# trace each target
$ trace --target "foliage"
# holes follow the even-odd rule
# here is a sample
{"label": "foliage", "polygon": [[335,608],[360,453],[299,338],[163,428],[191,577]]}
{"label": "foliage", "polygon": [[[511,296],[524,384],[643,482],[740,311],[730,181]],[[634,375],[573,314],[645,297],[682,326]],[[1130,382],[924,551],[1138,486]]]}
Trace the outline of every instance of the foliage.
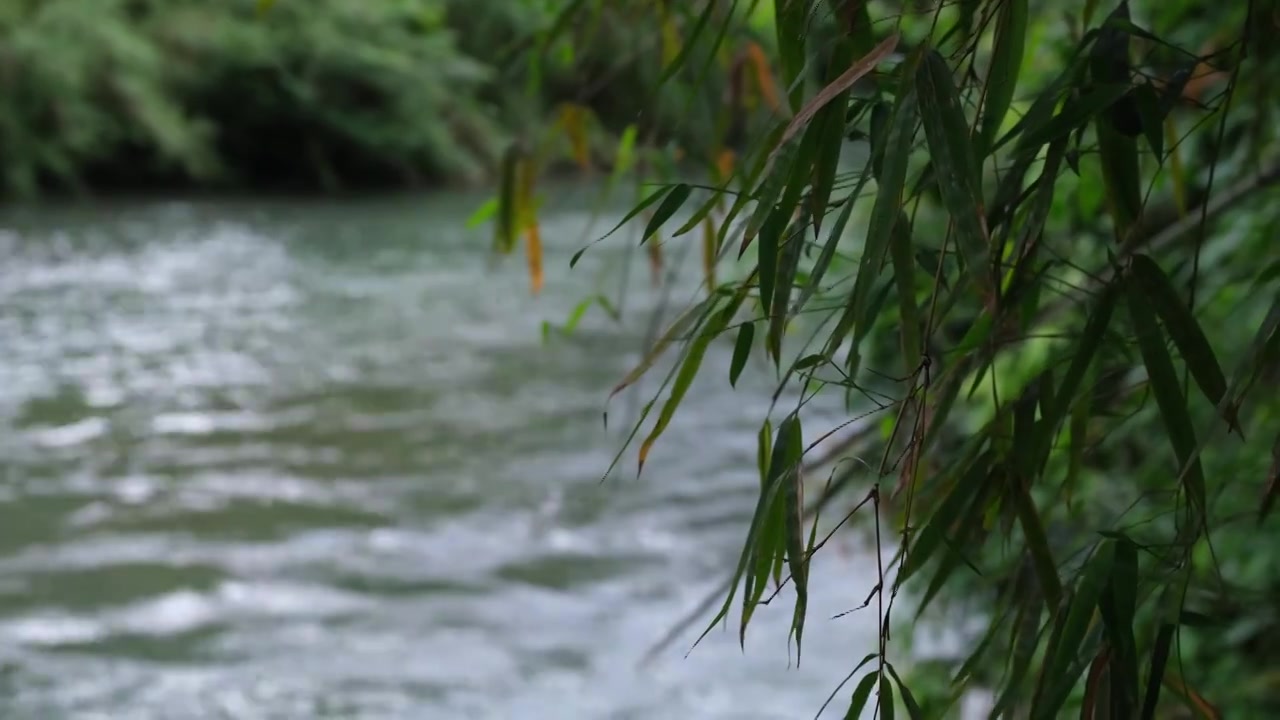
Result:
{"label": "foliage", "polygon": [[[731,382],[750,353],[763,353],[778,371],[779,392],[797,389],[802,400],[760,431],[760,496],[733,573],[713,608],[711,627],[737,609],[743,636],[754,613],[786,585],[792,589],[796,654],[802,647],[811,558],[824,544],[815,514],[840,502],[894,558],[871,591],[882,625],[880,645],[849,673],[848,718],[874,707],[880,716],[951,717],[953,703],[966,692],[988,691],[997,717],[1171,717],[1271,717],[1276,711],[1278,573],[1272,508],[1280,462],[1280,265],[1274,250],[1280,158],[1274,124],[1276,49],[1264,39],[1280,22],[1276,3],[1131,2],[1062,6],[1027,0],[963,0],[949,4],[816,0],[737,2],[685,2],[678,44],[658,81],[699,70],[694,58],[713,52],[717,27],[750,28],[762,7],[770,11],[775,41],[761,45],[782,99],[740,163],[716,166],[724,141],[706,148],[708,184],[669,182],[643,197],[631,215],[651,248],[662,231],[706,247],[706,296],[664,334],[620,389],[654,367],[657,355],[681,349],[659,397],[641,415],[641,464],[700,374],[711,343],[735,343]],[[918,622],[945,621],[955,609],[984,620],[961,654],[911,666],[905,640],[888,641],[899,591],[914,603]],[[500,250],[537,225],[532,197],[537,155],[514,149],[495,212]],[[836,430],[812,427],[804,400],[832,391],[845,395],[854,432],[826,458],[809,457],[810,444]],[[832,460],[839,461],[817,502],[803,506],[804,485]],[[671,35],[659,18],[646,34]],[[730,253],[751,261],[736,274]]]}
{"label": "foliage", "polygon": [[0,0],[0,165],[6,194],[29,195],[46,188],[111,187],[180,184],[327,186],[380,184],[436,177],[477,181],[489,173],[509,132],[479,95],[494,73],[487,63],[462,53],[447,22],[445,0],[280,2],[264,13],[255,0],[211,3],[191,0]]}

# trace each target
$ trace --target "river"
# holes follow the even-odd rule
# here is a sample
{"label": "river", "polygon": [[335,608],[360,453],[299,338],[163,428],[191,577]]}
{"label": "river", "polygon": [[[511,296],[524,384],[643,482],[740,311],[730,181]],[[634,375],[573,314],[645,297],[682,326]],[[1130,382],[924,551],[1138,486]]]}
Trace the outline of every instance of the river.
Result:
{"label": "river", "polygon": [[[570,197],[545,211],[546,289],[532,298],[522,256],[491,262],[488,230],[463,226],[479,197],[445,194],[319,203],[285,200],[102,203],[6,210],[0,220],[0,712],[4,718],[501,718],[810,718],[849,669],[875,646],[875,610],[828,619],[861,603],[876,581],[874,553],[851,537],[819,555],[801,664],[788,649],[789,595],[759,612],[742,651],[734,628],[714,632],[685,659],[695,631],[647,666],[637,665],[645,650],[720,580],[736,558],[756,494],[755,437],[774,381],[771,370],[754,363],[734,391],[726,379],[732,340],[713,346],[701,377],[638,478],[632,453],[613,477],[600,482],[636,403],[615,397],[607,430],[601,420],[609,388],[636,363],[659,294],[650,289],[643,255],[631,263],[623,323],[589,310],[573,335],[543,337],[541,322],[562,322],[597,286],[616,297],[626,237],[600,244],[569,270],[588,220],[587,201]],[[839,407],[815,407],[806,417],[811,436],[840,422]],[[670,306],[680,308],[695,294],[696,277],[678,282]],[[651,380],[639,387],[642,401],[658,388]]]}

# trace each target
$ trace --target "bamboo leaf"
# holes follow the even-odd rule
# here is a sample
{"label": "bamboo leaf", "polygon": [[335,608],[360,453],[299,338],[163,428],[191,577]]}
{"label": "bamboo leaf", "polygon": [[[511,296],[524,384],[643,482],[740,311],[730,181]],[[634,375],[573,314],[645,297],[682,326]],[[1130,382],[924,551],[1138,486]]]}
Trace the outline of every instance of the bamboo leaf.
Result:
{"label": "bamboo leaf", "polygon": [[829,227],[828,237],[813,267],[792,311],[795,314],[799,314],[819,288],[821,280],[825,277],[849,222],[857,200],[871,176],[869,169],[862,171],[855,187],[845,200],[834,224]]}
{"label": "bamboo leaf", "polygon": [[1111,696],[1110,711],[1111,717],[1133,717],[1138,708],[1138,688],[1139,676],[1137,650],[1134,631],[1138,588],[1138,562],[1136,545],[1126,537],[1106,541],[1115,544],[1113,570],[1100,605],[1111,648],[1110,669]]}
{"label": "bamboo leaf", "polygon": [[520,180],[522,157],[521,148],[513,142],[506,150],[503,157],[500,173],[500,187],[497,211],[498,218],[495,248],[500,254],[509,254],[515,247],[518,237]]}
{"label": "bamboo leaf", "polygon": [[891,676],[897,685],[911,720],[924,720],[925,716],[923,711],[906,684],[891,663],[886,662],[885,666]]}
{"label": "bamboo leaf", "polygon": [[868,54],[855,62],[851,67],[821,90],[799,111],[786,127],[777,145],[778,149],[782,148],[801,130],[808,126],[817,112],[874,69],[876,65],[889,57],[897,47],[899,37],[897,33],[893,33],[879,44]]}
{"label": "bamboo leaf", "polygon": [[655,84],[654,93],[659,89],[686,64],[690,52],[696,45],[709,20],[712,13],[718,3],[713,1],[705,2],[705,7],[697,19],[693,28],[678,53],[662,72]]}
{"label": "bamboo leaf", "polygon": [[641,240],[642,243],[649,239],[666,221],[680,209],[690,196],[692,190],[690,186],[683,183],[679,183],[670,189],[665,195],[647,224]]}
{"label": "bamboo leaf", "polygon": [[902,585],[924,566],[943,542],[950,526],[955,520],[972,514],[971,510],[966,513],[966,508],[972,508],[974,499],[979,493],[984,483],[992,457],[988,453],[967,466],[964,474],[956,478],[950,490],[916,537],[915,541],[909,548],[898,575],[897,584]]}
{"label": "bamboo leaf", "polygon": [[1004,0],[1000,5],[997,17],[991,63],[987,78],[986,99],[982,115],[980,157],[986,155],[986,148],[991,147],[1008,111],[1015,93],[1022,63],[1027,32],[1028,0]]}
{"label": "bamboo leaf", "polygon": [[1114,282],[1104,288],[1076,345],[1073,358],[1057,389],[1051,412],[1042,419],[1037,441],[1037,456],[1042,457],[1047,453],[1062,421],[1073,403],[1085,374],[1096,355],[1108,328],[1118,295]]}
{"label": "bamboo leaf", "polygon": [[787,214],[780,206],[772,212],[762,227],[757,245],[758,257],[757,261],[760,301],[766,316],[770,315],[778,273],[779,253],[779,245],[787,224]]}
{"label": "bamboo leaf", "polygon": [[696,375],[710,343],[726,327],[728,319],[727,314],[722,312],[706,325],[691,346],[676,377],[669,396],[660,413],[658,419],[650,433],[641,445],[638,463],[641,471],[652,446],[665,430]]}
{"label": "bamboo leaf", "polygon": [[881,673],[879,685],[879,702],[880,716],[881,720],[894,720],[895,714],[895,700],[891,680],[887,675]]}
{"label": "bamboo leaf", "polygon": [[1069,606],[1055,654],[1049,659],[1044,678],[1052,683],[1043,696],[1045,703],[1036,705],[1033,710],[1033,718],[1056,718],[1083,668],[1076,662],[1079,655],[1092,618],[1112,573],[1115,555],[1115,544],[1107,541],[1100,544],[1082,571],[1078,585]]}
{"label": "bamboo leaf", "polygon": [[[1201,327],[1163,270],[1148,255],[1138,254],[1132,257],[1132,271],[1146,293],[1170,336],[1178,348],[1193,377],[1203,393],[1216,406],[1223,402],[1227,389],[1227,381],[1216,356]],[[1233,428],[1239,431],[1237,418],[1233,416],[1226,418]]]}
{"label": "bamboo leaf", "polygon": [[746,365],[753,343],[755,326],[753,322],[748,322],[740,325],[730,366],[730,385],[736,387],[737,381]]}
{"label": "bamboo leaf", "polygon": [[1197,442],[1194,429],[1180,383],[1143,284],[1131,276],[1126,284],[1128,305],[1140,352],[1147,369],[1149,382],[1181,471],[1185,471],[1183,483],[1195,515],[1195,527],[1183,529],[1197,535],[1201,529],[1206,499],[1203,471],[1196,453]]}
{"label": "bamboo leaf", "polygon": [[957,237],[971,275],[984,298],[987,292],[986,265],[989,243],[979,169],[958,93],[954,84],[950,67],[935,49],[927,52],[915,76],[916,87],[925,134],[942,198],[955,225]]}
{"label": "bamboo leaf", "polygon": [[1154,720],[1160,693],[1172,645],[1173,636],[1176,626],[1171,623],[1162,623],[1158,631],[1151,655],[1151,668],[1149,673],[1141,716],[1142,720]]}
{"label": "bamboo leaf", "polygon": [[845,716],[845,720],[861,720],[864,709],[879,676],[877,672],[871,671],[859,683],[852,694],[850,704]]}
{"label": "bamboo leaf", "polygon": [[901,216],[902,198],[913,131],[916,119],[916,105],[914,93],[904,87],[905,95],[898,102],[887,138],[882,173],[878,180],[878,188],[868,225],[866,240],[853,287],[845,309],[828,339],[825,354],[832,356],[855,325],[867,325],[867,296],[879,274],[897,222]]}
{"label": "bamboo leaf", "polygon": [[916,266],[909,224],[905,216],[901,214],[895,226],[890,246],[890,256],[892,261],[899,303],[899,330],[903,355],[903,370],[908,373],[918,366],[922,354],[921,323],[916,297],[915,276]]}
{"label": "bamboo leaf", "polygon": [[772,310],[769,327],[768,344],[776,365],[780,363],[782,338],[789,318],[788,308],[801,254],[804,245],[806,226],[802,224],[792,225],[787,234],[780,251],[776,282],[773,289],[773,299],[770,305]]}
{"label": "bamboo leaf", "polygon": [[1024,534],[1028,552],[1047,607],[1051,609],[1057,605],[1062,596],[1062,589],[1057,570],[1040,515],[1030,494],[1029,489],[1021,479],[1011,476],[1008,480],[1009,487],[1008,492]]}
{"label": "bamboo leaf", "polygon": [[[1098,115],[1095,121],[1103,177],[1108,202],[1114,221],[1116,238],[1119,242],[1127,238],[1137,223],[1141,213],[1142,199],[1136,144],[1124,126],[1128,121],[1118,122],[1117,118],[1124,118],[1128,113],[1117,112],[1116,107],[1134,112],[1132,101],[1126,94],[1127,99],[1121,107],[1113,105],[1110,113]],[[1104,23],[1090,56],[1090,68],[1094,81],[1099,84],[1130,85],[1130,34]],[[1108,18],[1108,22],[1129,20],[1128,0],[1120,3]]]}
{"label": "bamboo leaf", "polygon": [[801,463],[804,452],[802,427],[798,415],[793,415],[794,424],[786,439],[789,444],[783,459],[790,464],[784,488],[785,511],[785,548],[793,585],[796,595],[791,631],[795,638],[797,651],[797,667],[800,662],[804,625],[807,612],[809,559],[806,555],[803,520],[803,478],[801,472]]}

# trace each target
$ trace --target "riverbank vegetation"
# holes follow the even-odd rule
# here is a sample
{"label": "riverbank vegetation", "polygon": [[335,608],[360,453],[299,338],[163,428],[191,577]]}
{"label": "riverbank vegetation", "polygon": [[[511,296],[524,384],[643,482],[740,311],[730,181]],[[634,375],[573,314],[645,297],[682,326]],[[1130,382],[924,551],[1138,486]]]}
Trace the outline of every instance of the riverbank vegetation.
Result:
{"label": "riverbank vegetation", "polygon": [[[715,63],[725,28],[748,27],[766,7],[771,39],[756,46],[778,98],[729,163],[722,136],[701,146],[712,183],[685,181],[656,166],[630,219],[651,258],[692,242],[706,278],[704,297],[672,323],[620,389],[656,368],[670,367],[632,434],[642,466],[695,382],[731,382],[752,357],[776,367],[779,389],[802,397],[759,427],[760,494],[733,572],[699,620],[708,630],[731,617],[742,635],[760,612],[788,612],[797,662],[806,633],[832,620],[808,617],[809,563],[832,524],[844,523],[893,556],[865,600],[882,627],[879,647],[850,648],[846,682],[832,700],[850,719],[874,707],[880,717],[955,717],[957,698],[976,692],[992,697],[994,717],[1273,717],[1280,709],[1280,551],[1280,521],[1272,511],[1280,485],[1280,269],[1273,230],[1280,218],[1276,75],[1280,6],[1265,0],[1208,4],[1199,0],[1055,3],[1026,0],[933,1],[684,2],[678,24],[637,22],[633,32],[667,49],[655,85]],[[492,213],[500,250],[536,241],[537,153],[513,144]],[[955,654],[923,660],[910,654],[911,634],[977,617]],[[816,426],[804,400],[832,392],[846,397],[849,428]],[[586,1],[530,41],[541,47],[597,11],[630,4]],[[713,342],[736,348],[728,368],[703,363]],[[818,459],[809,450],[816,441],[850,432],[837,451]]]}
{"label": "riverbank vegetation", "polygon": [[[446,183],[480,184],[495,177],[504,146],[515,139],[538,143],[550,127],[564,130],[554,161],[613,158],[613,143],[631,126],[643,132],[642,141],[688,144],[692,154],[704,154],[712,125],[679,123],[688,98],[716,104],[728,82],[731,62],[712,64],[695,85],[686,77],[653,94],[663,62],[676,50],[684,19],[660,3],[583,3],[572,0],[432,0],[291,2],[171,0],[0,0],[0,195],[22,198],[44,193],[217,189],[358,190]],[[630,31],[645,24],[667,29],[661,39]],[[591,10],[556,28],[572,5]],[[729,39],[739,51],[747,28],[745,19]],[[559,40],[541,44],[533,39],[554,28]]]}

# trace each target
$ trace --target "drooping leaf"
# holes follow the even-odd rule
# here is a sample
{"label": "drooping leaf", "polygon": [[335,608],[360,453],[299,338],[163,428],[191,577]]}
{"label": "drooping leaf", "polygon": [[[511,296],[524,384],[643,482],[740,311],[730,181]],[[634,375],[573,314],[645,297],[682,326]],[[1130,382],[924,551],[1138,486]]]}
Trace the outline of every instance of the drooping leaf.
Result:
{"label": "drooping leaf", "polygon": [[943,202],[954,223],[959,244],[975,287],[984,295],[989,292],[986,263],[990,243],[988,233],[979,167],[950,67],[935,49],[926,53],[915,75],[916,87],[925,134]]}
{"label": "drooping leaf", "polygon": [[[1154,260],[1143,254],[1137,254],[1132,257],[1131,266],[1134,276],[1148,295],[1152,306],[1182,355],[1183,359],[1200,389],[1215,407],[1221,403],[1226,395],[1227,383],[1214,351],[1198,322],[1192,314],[1168,277]],[[1238,420],[1233,416],[1226,419],[1238,431]]]}
{"label": "drooping leaf", "polygon": [[730,366],[730,385],[736,387],[736,383],[744,368],[749,357],[754,337],[754,330],[755,326],[753,322],[747,322],[740,325]]}
{"label": "drooping leaf", "polygon": [[643,233],[641,242],[645,242],[673,215],[680,209],[690,196],[692,189],[688,184],[680,183],[669,189],[647,224]]}
{"label": "drooping leaf", "polygon": [[880,271],[894,231],[894,226],[901,216],[902,197],[912,136],[916,121],[916,109],[915,94],[904,87],[905,96],[897,103],[886,143],[882,173],[878,179],[878,189],[868,225],[866,240],[853,287],[844,311],[829,337],[825,352],[831,357],[855,325],[864,325],[871,315],[867,311],[867,297]]}
{"label": "drooping leaf", "polygon": [[886,662],[885,667],[897,685],[901,696],[907,709],[910,720],[924,720],[926,716],[914,696],[891,663]]}
{"label": "drooping leaf", "polygon": [[1000,5],[997,16],[991,62],[987,78],[986,98],[982,115],[980,157],[986,156],[986,151],[994,142],[1014,96],[1022,63],[1027,32],[1028,0],[1004,0]]}
{"label": "drooping leaf", "polygon": [[853,692],[850,703],[845,715],[845,720],[862,720],[862,715],[873,688],[875,687],[879,676],[877,672],[873,671],[865,675]]}
{"label": "drooping leaf", "polygon": [[869,169],[862,172],[856,185],[844,202],[835,222],[829,228],[828,238],[812,268],[796,302],[792,312],[798,314],[818,290],[822,281],[835,256],[839,244],[850,221],[855,204],[871,175]]}
{"label": "drooping leaf", "polygon": [[896,707],[892,683],[890,677],[886,674],[881,674],[880,678],[878,698],[880,712],[879,716],[881,720],[894,720]]}
{"label": "drooping leaf", "polygon": [[1191,511],[1195,518],[1193,527],[1184,527],[1184,531],[1195,534],[1200,532],[1206,507],[1205,482],[1202,468],[1196,453],[1197,444],[1195,431],[1181,386],[1143,283],[1130,276],[1125,284],[1128,305],[1140,352],[1147,370],[1151,390],[1154,395],[1180,470],[1184,473],[1184,488],[1191,503]]}
{"label": "drooping leaf", "polygon": [[794,424],[786,439],[789,444],[783,459],[791,464],[784,482],[786,553],[793,586],[796,594],[791,631],[795,639],[797,652],[797,667],[800,662],[804,625],[807,612],[809,559],[806,555],[803,522],[804,509],[803,502],[803,477],[801,471],[801,463],[804,451],[802,426],[798,415],[792,415]]}
{"label": "drooping leaf", "polygon": [[800,224],[790,226],[786,232],[779,255],[776,281],[773,290],[773,299],[769,306],[771,311],[768,340],[768,344],[776,365],[781,362],[781,352],[782,338],[789,318],[788,308],[804,243],[805,226]]}
{"label": "drooping leaf", "polygon": [[1078,584],[1072,597],[1055,652],[1047,661],[1046,671],[1043,677],[1047,684],[1041,702],[1034,707],[1033,717],[1049,720],[1056,718],[1078,678],[1082,667],[1077,661],[1092,619],[1112,573],[1115,555],[1115,544],[1109,541],[1105,541],[1099,545],[1081,573]]}

